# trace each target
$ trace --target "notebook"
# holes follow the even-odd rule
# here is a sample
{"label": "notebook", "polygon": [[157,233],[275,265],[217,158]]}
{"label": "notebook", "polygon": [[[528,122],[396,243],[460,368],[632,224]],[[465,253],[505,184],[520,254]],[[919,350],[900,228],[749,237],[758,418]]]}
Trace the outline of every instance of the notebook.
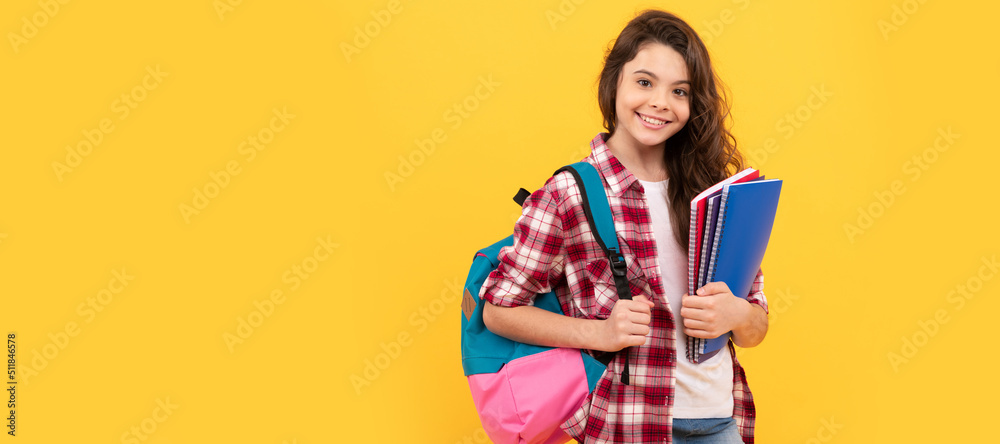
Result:
{"label": "notebook", "polygon": [[[719,210],[721,204],[722,190],[720,189],[708,197],[707,202],[706,215],[704,224],[703,235],[698,274],[698,281],[695,288],[700,288],[709,282],[707,279],[707,272],[711,256],[715,246],[714,242]],[[740,183],[762,180],[766,177],[761,175],[756,178],[745,181]]]}
{"label": "notebook", "polygon": [[[712,248],[705,252],[709,260],[704,282],[724,281],[735,296],[745,298],[749,295],[753,282],[760,267],[772,230],[782,183],[778,178],[738,183],[725,184],[719,197],[719,207],[711,242]],[[712,339],[688,338],[688,358],[693,362],[702,362],[727,345],[730,333]]]}
{"label": "notebook", "polygon": [[723,186],[728,183],[736,183],[754,179],[759,176],[759,172],[752,168],[747,168],[705,190],[694,198],[691,202],[689,230],[689,249],[688,253],[689,269],[688,277],[689,287],[689,294],[694,294],[696,289],[698,268],[702,243],[707,199],[712,194],[722,190]]}
{"label": "notebook", "polygon": [[709,264],[709,258],[711,257],[713,249],[713,244],[721,200],[721,190],[708,198],[705,221],[705,226],[703,230],[703,236],[697,282],[695,288],[699,288],[703,286],[707,283],[707,271]]}

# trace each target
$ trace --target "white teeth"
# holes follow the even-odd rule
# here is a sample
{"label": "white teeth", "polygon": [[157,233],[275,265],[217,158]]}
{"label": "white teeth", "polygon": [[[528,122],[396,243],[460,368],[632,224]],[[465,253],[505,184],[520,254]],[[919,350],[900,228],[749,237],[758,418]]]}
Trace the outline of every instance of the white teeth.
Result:
{"label": "white teeth", "polygon": [[640,118],[646,122],[656,125],[662,125],[666,123],[666,121],[657,120],[652,118],[647,117],[643,115],[640,115]]}

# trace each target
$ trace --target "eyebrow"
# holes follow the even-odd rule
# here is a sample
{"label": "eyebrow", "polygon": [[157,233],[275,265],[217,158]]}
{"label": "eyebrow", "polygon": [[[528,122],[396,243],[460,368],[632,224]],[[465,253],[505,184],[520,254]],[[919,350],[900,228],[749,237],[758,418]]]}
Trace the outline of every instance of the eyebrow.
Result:
{"label": "eyebrow", "polygon": [[[644,69],[635,70],[633,74],[645,74],[657,80],[659,80],[658,76],[647,70]],[[688,80],[680,80],[673,83],[676,84],[686,84],[690,85],[692,83]]]}

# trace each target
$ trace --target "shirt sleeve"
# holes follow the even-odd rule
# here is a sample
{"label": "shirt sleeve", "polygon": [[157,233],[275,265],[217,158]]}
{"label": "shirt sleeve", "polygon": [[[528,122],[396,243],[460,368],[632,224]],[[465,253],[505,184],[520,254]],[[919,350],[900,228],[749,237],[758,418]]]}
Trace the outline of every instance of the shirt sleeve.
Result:
{"label": "shirt sleeve", "polygon": [[762,306],[768,313],[768,307],[766,297],[763,291],[763,274],[761,268],[756,275],[750,291],[747,297],[747,301]]}
{"label": "shirt sleeve", "polygon": [[495,305],[509,307],[525,305],[533,305],[535,294],[552,291],[553,284],[560,279],[563,268],[564,257],[561,253],[563,242],[563,233],[558,201],[550,187],[546,186],[532,194],[525,202],[521,215],[514,227],[513,245],[502,248],[499,254],[499,266],[491,272],[482,286],[480,297]]}

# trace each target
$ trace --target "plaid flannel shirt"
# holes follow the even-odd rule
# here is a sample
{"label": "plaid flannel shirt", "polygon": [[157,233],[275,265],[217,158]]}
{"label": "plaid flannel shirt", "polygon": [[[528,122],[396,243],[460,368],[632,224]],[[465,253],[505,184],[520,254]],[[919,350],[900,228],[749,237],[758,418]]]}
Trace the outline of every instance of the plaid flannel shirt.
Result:
{"label": "plaid flannel shirt", "polygon": [[[632,384],[622,385],[623,353],[616,356],[584,404],[562,427],[569,435],[582,442],[613,442],[630,443],[671,442],[676,360],[675,325],[663,287],[649,213],[641,184],[613,155],[604,143],[608,133],[600,133],[591,142],[591,155],[585,158],[603,175],[616,228],[627,265],[627,274],[633,294],[645,294],[655,303],[647,343],[627,350]],[[481,297],[498,306],[532,305],[534,295],[555,290],[565,314],[579,318],[606,320],[618,298],[609,263],[593,236],[584,214],[579,190],[569,172],[562,172],[549,179],[544,186],[529,197],[514,228],[514,244],[501,250],[499,267],[490,274],[482,288]],[[733,365],[734,416],[744,443],[753,443],[755,409],[744,371],[730,342]],[[768,310],[760,271],[747,300]]]}

